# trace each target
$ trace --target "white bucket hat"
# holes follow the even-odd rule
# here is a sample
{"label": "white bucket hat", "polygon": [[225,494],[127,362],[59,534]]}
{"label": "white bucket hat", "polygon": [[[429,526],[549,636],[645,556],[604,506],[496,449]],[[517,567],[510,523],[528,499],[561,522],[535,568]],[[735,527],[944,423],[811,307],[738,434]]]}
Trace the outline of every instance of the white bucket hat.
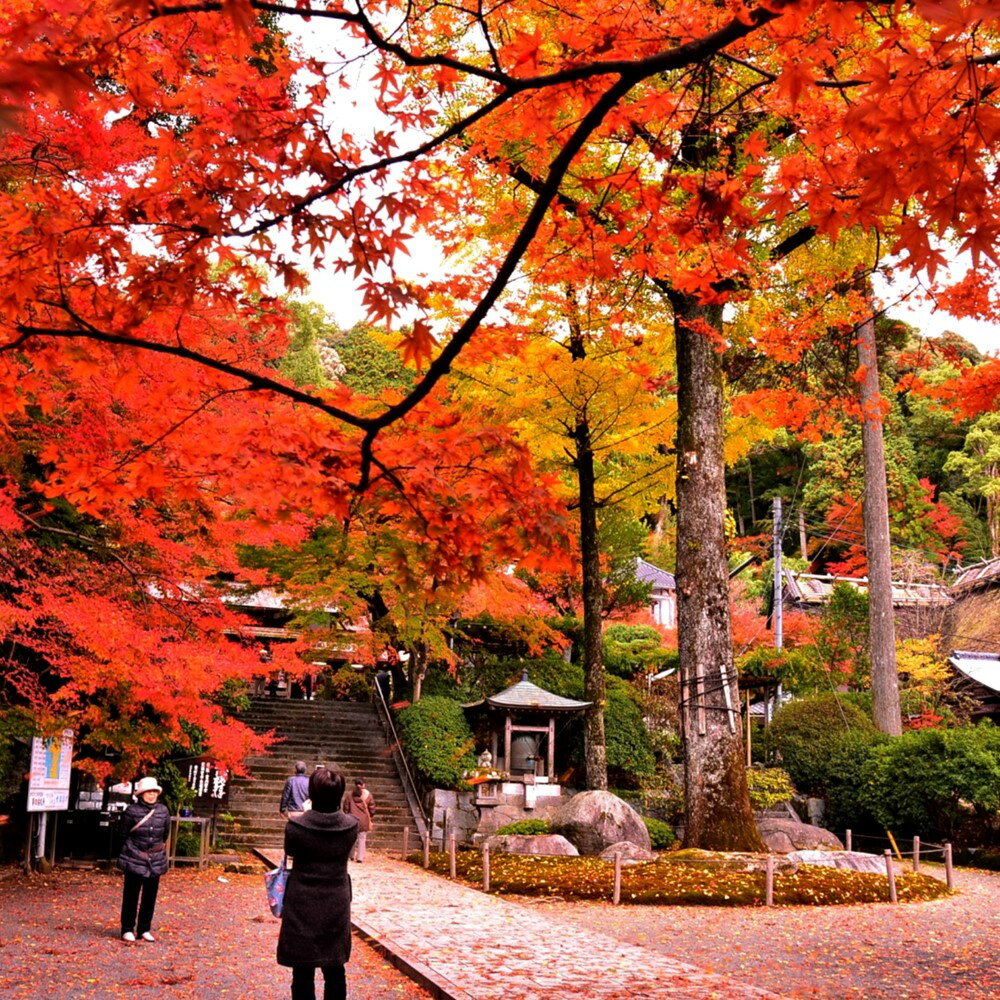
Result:
{"label": "white bucket hat", "polygon": [[137,796],[141,796],[144,792],[155,791],[162,794],[162,788],[158,783],[155,777],[147,776],[142,778],[135,784],[134,793]]}

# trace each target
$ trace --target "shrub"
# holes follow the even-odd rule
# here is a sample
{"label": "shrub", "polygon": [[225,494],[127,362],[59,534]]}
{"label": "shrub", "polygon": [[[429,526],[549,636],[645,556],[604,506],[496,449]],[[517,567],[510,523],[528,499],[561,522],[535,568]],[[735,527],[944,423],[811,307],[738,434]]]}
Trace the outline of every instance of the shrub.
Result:
{"label": "shrub", "polygon": [[462,771],[475,768],[475,759],[472,753],[473,736],[459,702],[443,697],[425,697],[401,711],[398,716],[399,731],[403,747],[422,778],[436,787],[457,788],[462,785]]}
{"label": "shrub", "polygon": [[830,692],[811,696],[792,701],[778,710],[768,732],[769,744],[780,757],[781,765],[788,773],[796,788],[803,794],[824,794],[830,752],[840,735],[846,731],[875,732],[875,727],[870,717],[847,696]]}
{"label": "shrub", "polygon": [[795,789],[787,771],[782,768],[763,768],[761,769],[748,769],[746,773],[752,807],[756,810],[766,810],[792,799],[795,793]]}
{"label": "shrub", "polygon": [[919,730],[907,732],[874,748],[862,771],[862,778],[870,794],[869,809],[883,826],[903,833],[940,836],[953,839],[961,825],[973,817],[994,814],[1000,807],[1000,735],[990,723],[947,730]]}
{"label": "shrub", "polygon": [[609,685],[605,707],[605,735],[608,767],[627,780],[652,776],[655,771],[655,762],[649,733],[645,725],[640,707],[626,685],[617,686]]}
{"label": "shrub", "polygon": [[667,850],[675,844],[677,839],[671,826],[665,822],[651,817],[642,817],[650,836],[651,845],[654,850]]}
{"label": "shrub", "polygon": [[622,678],[632,678],[638,671],[653,672],[659,670],[668,652],[662,648],[662,638],[658,630],[651,626],[615,624],[610,626],[605,630],[602,641],[604,664],[609,672]]}
{"label": "shrub", "polygon": [[823,780],[826,796],[826,822],[831,829],[838,830],[849,828],[855,831],[881,831],[881,826],[871,810],[874,793],[864,777],[866,764],[877,748],[892,738],[877,731],[850,730],[839,733],[829,744]]}
{"label": "shrub", "polygon": [[363,672],[355,670],[352,666],[343,666],[333,673],[325,683],[322,697],[343,701],[367,701],[371,696],[372,689],[370,680]]}
{"label": "shrub", "polygon": [[537,818],[519,820],[505,825],[496,830],[498,835],[543,835],[550,833],[550,825],[548,820]]}
{"label": "shrub", "polygon": [[180,824],[175,846],[175,852],[177,856],[184,857],[197,857],[200,850],[200,837],[198,833],[194,832],[193,827],[189,824]]}

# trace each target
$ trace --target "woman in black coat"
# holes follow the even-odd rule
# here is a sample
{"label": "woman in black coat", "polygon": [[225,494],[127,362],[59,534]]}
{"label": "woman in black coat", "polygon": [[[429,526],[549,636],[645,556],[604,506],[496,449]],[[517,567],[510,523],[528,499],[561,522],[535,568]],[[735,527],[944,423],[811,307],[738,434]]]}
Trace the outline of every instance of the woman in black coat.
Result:
{"label": "woman in black coat", "polygon": [[150,931],[158,890],[159,878],[167,871],[168,861],[166,849],[170,823],[170,814],[166,806],[157,800],[162,790],[154,777],[142,777],[135,786],[137,801],[129,805],[122,817],[121,824],[125,839],[117,864],[125,874],[121,912],[121,938],[129,943],[136,942],[136,934],[148,943],[156,940]]}
{"label": "woman in black coat", "polygon": [[350,903],[351,884],[347,869],[349,856],[357,838],[358,820],[341,812],[345,782],[342,774],[318,766],[309,779],[310,809],[289,819],[285,831],[284,847],[290,869],[284,897],[277,951],[278,964],[292,968],[291,1000],[315,1000],[315,968],[322,968],[325,982],[324,1000],[346,1000],[346,982],[344,966],[350,957],[351,945]]}

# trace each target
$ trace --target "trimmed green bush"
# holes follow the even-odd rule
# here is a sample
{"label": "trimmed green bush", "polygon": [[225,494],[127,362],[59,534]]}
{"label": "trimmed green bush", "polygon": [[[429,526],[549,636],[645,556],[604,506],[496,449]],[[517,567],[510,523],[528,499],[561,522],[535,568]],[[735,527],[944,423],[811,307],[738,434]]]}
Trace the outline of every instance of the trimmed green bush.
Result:
{"label": "trimmed green bush", "polygon": [[497,835],[544,835],[550,833],[550,825],[548,820],[532,818],[517,821],[504,825],[497,830]]}
{"label": "trimmed green bush", "polygon": [[884,826],[896,832],[954,839],[960,827],[975,816],[993,816],[1000,808],[1000,730],[987,723],[950,729],[930,729],[911,731],[875,747],[862,770],[862,780],[870,795],[868,805],[875,818]]}
{"label": "trimmed green bush", "polygon": [[787,772],[782,768],[753,768],[746,771],[751,804],[755,810],[766,810],[792,799],[795,793],[795,789]]}
{"label": "trimmed green bush", "polygon": [[473,736],[459,702],[443,697],[425,697],[401,711],[397,718],[400,736],[404,749],[422,778],[436,787],[453,789],[463,786],[462,772],[476,767],[473,752]]}
{"label": "trimmed green bush", "polygon": [[616,772],[620,782],[626,784],[632,780],[653,775],[655,771],[655,760],[652,750],[649,733],[644,723],[641,709],[626,685],[608,685],[605,707],[605,732],[607,761],[608,769]]}
{"label": "trimmed green bush", "polygon": [[821,795],[825,792],[830,752],[841,735],[846,731],[875,732],[875,727],[870,717],[846,695],[829,692],[794,700],[779,709],[768,731],[768,741],[797,789],[804,794]]}
{"label": "trimmed green bush", "polygon": [[668,850],[675,844],[677,839],[671,826],[665,822],[651,817],[642,817],[650,836],[651,845],[654,850]]}
{"label": "trimmed green bush", "polygon": [[662,647],[662,636],[653,626],[615,624],[610,626],[604,631],[602,643],[604,664],[610,673],[627,679],[631,678],[640,670],[645,673],[658,671],[669,652]]}

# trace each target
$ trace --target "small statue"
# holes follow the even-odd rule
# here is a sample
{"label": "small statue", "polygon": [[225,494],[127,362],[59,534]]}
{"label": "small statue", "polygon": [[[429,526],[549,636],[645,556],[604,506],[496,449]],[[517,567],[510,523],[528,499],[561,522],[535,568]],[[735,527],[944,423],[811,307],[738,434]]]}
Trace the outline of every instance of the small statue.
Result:
{"label": "small statue", "polygon": [[482,770],[492,770],[493,759],[490,751],[486,748],[479,756],[477,760],[477,767]]}

